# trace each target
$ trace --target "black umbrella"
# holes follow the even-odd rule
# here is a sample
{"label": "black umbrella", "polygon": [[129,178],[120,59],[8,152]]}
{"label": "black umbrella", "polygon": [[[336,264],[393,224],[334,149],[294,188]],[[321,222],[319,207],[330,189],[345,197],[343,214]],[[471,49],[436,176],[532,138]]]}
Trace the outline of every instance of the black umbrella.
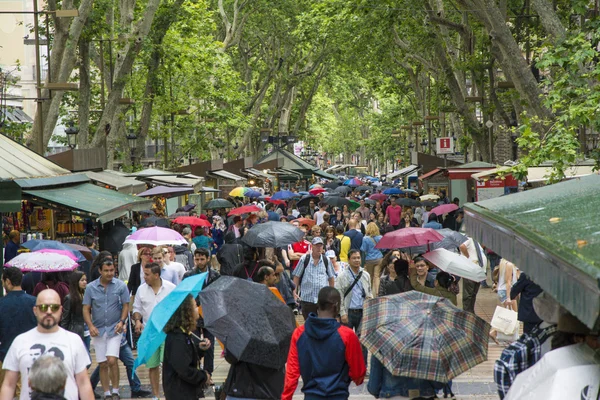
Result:
{"label": "black umbrella", "polygon": [[416,207],[421,205],[422,204],[418,201],[410,198],[398,198],[397,200],[396,198],[396,203],[401,206],[408,206],[412,207],[414,206]]}
{"label": "black umbrella", "polygon": [[340,186],[340,184],[342,183],[333,181],[325,184],[321,186],[326,189],[334,189]]}
{"label": "black umbrella", "polygon": [[370,205],[374,205],[378,202],[375,200],[374,200],[367,198],[368,199],[364,199],[365,203]]}
{"label": "black umbrella", "polygon": [[281,248],[300,241],[304,237],[304,233],[299,229],[293,225],[285,222],[280,222],[270,221],[268,222],[255,225],[244,234],[242,241],[251,247],[260,248],[264,248],[268,247],[273,248]]}
{"label": "black umbrella", "polygon": [[289,307],[278,299],[269,289],[266,285],[254,283],[244,279],[226,276],[222,276],[199,294],[200,301],[203,307],[204,326],[222,342],[227,350],[238,360],[275,369],[283,367],[286,363],[292,334],[295,328],[295,319]]}
{"label": "black umbrella", "polygon": [[212,209],[231,208],[235,208],[235,205],[230,202],[227,200],[219,198],[211,200],[204,205],[203,209]]}
{"label": "black umbrella", "polygon": [[345,194],[339,192],[333,191],[329,192],[323,192],[324,197],[331,196],[341,196]]}
{"label": "black umbrella", "polygon": [[323,201],[329,205],[336,207],[343,207],[343,205],[347,205],[348,206],[350,205],[350,201],[348,199],[341,197],[336,196],[333,196],[329,197],[325,197]]}
{"label": "black umbrella", "polygon": [[153,226],[169,228],[170,227],[169,222],[167,219],[163,218],[159,218],[155,216],[151,216],[153,217],[144,218],[146,219],[142,220],[138,227],[146,227]]}
{"label": "black umbrella", "polygon": [[316,196],[309,195],[304,197],[300,200],[297,203],[297,207],[308,207],[310,202],[310,201],[314,201],[315,204],[318,204],[320,202],[320,198]]}
{"label": "black umbrella", "polygon": [[120,221],[116,221],[113,226],[108,229],[107,231],[102,233],[103,239],[101,245],[101,249],[108,251],[112,253],[118,253],[122,250],[123,244],[126,238],[130,234],[130,230]]}
{"label": "black umbrella", "polygon": [[336,192],[346,194],[351,192],[353,190],[348,186],[340,186],[333,190]]}
{"label": "black umbrella", "polygon": [[372,190],[372,187],[370,186],[366,186],[362,185],[364,186],[359,186],[355,189],[360,192],[366,191],[368,191]]}
{"label": "black umbrella", "polygon": [[420,204],[424,207],[436,207],[438,204],[436,202],[428,201],[424,201]]}

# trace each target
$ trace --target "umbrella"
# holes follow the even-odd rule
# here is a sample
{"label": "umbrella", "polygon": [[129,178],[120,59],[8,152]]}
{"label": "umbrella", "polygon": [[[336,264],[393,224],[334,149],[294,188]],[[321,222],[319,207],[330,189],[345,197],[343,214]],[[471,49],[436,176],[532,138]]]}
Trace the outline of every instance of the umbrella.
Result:
{"label": "umbrella", "polygon": [[345,205],[350,206],[350,200],[349,200],[345,198],[336,196],[332,196],[330,197],[325,197],[323,200],[325,203],[331,206],[340,208],[344,206]]}
{"label": "umbrella", "polygon": [[426,201],[421,201],[421,205],[424,207],[436,207],[437,205],[438,204],[432,201],[424,200]]}
{"label": "umbrella", "polygon": [[65,256],[69,258],[75,262],[77,261],[77,257],[74,254],[67,250],[49,249],[40,249],[28,254],[43,253],[50,253],[57,254]]}
{"label": "umbrella", "polygon": [[140,214],[157,215],[156,214],[153,210],[149,209],[147,209],[145,210],[139,211]]}
{"label": "umbrella", "polygon": [[211,200],[204,205],[203,209],[207,209],[205,210],[211,209],[232,208],[236,206],[227,200],[219,198],[218,198],[216,199]]}
{"label": "umbrella", "polygon": [[418,201],[410,198],[398,198],[397,200],[396,198],[396,203],[401,206],[417,207],[421,205],[422,204]]}
{"label": "umbrella", "polygon": [[[89,248],[81,245],[69,243],[65,243],[65,245],[72,249],[68,251],[74,252],[72,253],[76,255],[76,251],[78,251],[84,256],[86,260],[92,260],[93,256],[92,255],[92,250]],[[84,261],[78,259],[75,261]],[[71,251],[75,249],[75,252]]]}
{"label": "umbrella", "polygon": [[432,194],[428,194],[426,195],[420,196],[420,200],[422,201],[431,200],[435,201],[439,200],[440,197],[438,195]]}
{"label": "umbrella", "polygon": [[404,193],[401,189],[397,188],[390,188],[383,191],[383,194],[388,195],[395,195],[404,194]]}
{"label": "umbrella", "polygon": [[145,228],[139,229],[127,238],[124,243],[142,244],[158,246],[167,245],[187,245],[187,240],[177,232],[169,228],[155,227],[151,227],[149,228]]}
{"label": "umbrella", "polygon": [[382,193],[375,193],[377,194],[372,194],[369,198],[369,199],[377,201],[382,202],[386,200],[388,196]]}
{"label": "umbrella", "polygon": [[421,254],[431,250],[440,249],[444,249],[456,252],[458,247],[469,239],[464,235],[451,229],[443,228],[435,231],[440,234],[444,237],[441,241],[437,242],[429,243],[425,245],[416,246],[404,248],[400,249],[408,251],[413,254]]}
{"label": "umbrella", "polygon": [[364,306],[361,334],[361,343],[394,375],[440,382],[447,382],[476,365],[487,360],[488,345],[490,325],[474,314],[457,308],[447,299],[414,291],[367,300]]}
{"label": "umbrella", "polygon": [[576,344],[557,349],[547,353],[536,364],[517,375],[506,396],[506,400],[522,399],[527,400],[542,399],[546,400],[571,399],[598,399],[598,383],[600,375],[600,355],[594,353],[592,349],[584,344]]}
{"label": "umbrella", "polygon": [[334,191],[339,193],[346,194],[351,192],[352,190],[350,187],[346,186],[340,186],[336,188],[335,187]]}
{"label": "umbrella", "polygon": [[330,182],[323,185],[323,187],[327,189],[335,189],[340,186],[339,182]]}
{"label": "umbrella", "polygon": [[417,194],[419,193],[415,190],[411,189],[402,189],[405,193],[416,194]]}
{"label": "umbrella", "polygon": [[[76,262],[84,262],[87,258],[78,250],[73,249],[70,245],[60,242],[52,240],[45,240],[35,239],[33,240],[29,240],[21,244],[20,246],[28,249],[33,252],[37,250],[46,249],[51,249],[66,250],[72,252],[77,258]],[[91,257],[91,250],[89,250],[90,254]]]}
{"label": "umbrella", "polygon": [[310,196],[310,195],[303,198],[297,202],[297,207],[308,207],[310,202],[310,201],[314,201],[316,205],[320,200],[320,198],[316,196]]}
{"label": "umbrella", "polygon": [[291,198],[298,197],[300,196],[298,194],[291,191],[286,190],[282,190],[282,191],[275,192],[271,197],[271,199],[276,200],[287,200]]}
{"label": "umbrella", "polygon": [[404,228],[392,232],[386,233],[377,244],[374,248],[381,249],[390,249],[410,247],[422,245],[426,245],[430,243],[441,241],[444,237],[434,229],[426,228]]}
{"label": "umbrella", "polygon": [[178,196],[194,193],[194,190],[192,186],[179,186],[181,187],[173,186],[157,186],[150,189],[140,193],[136,196],[143,197],[148,197],[159,196],[163,197]]}
{"label": "umbrella", "polygon": [[348,204],[349,209],[353,211],[360,207],[360,203],[354,200],[351,200],[350,198],[349,202],[349,206]]}
{"label": "umbrella", "polygon": [[477,282],[480,282],[486,279],[485,270],[473,262],[463,255],[441,248],[440,248],[424,254],[423,257],[443,271],[461,277]]}
{"label": "umbrella", "polygon": [[296,326],[294,317],[290,309],[274,295],[266,285],[250,282],[246,280],[227,276],[222,276],[199,294],[203,307],[204,327],[217,337],[231,354],[239,360],[275,369],[283,367],[286,362],[292,334]]}
{"label": "umbrella", "polygon": [[323,193],[324,197],[331,196],[341,196],[345,194],[336,191],[332,191],[330,192],[325,192]]}
{"label": "umbrella", "polygon": [[198,217],[190,216],[186,216],[188,217],[182,216],[184,217],[179,217],[174,220],[173,222],[181,225],[189,225],[192,227],[200,226],[201,227],[210,227],[213,225],[208,220],[202,219]]}
{"label": "umbrella", "polygon": [[374,205],[378,202],[375,200],[373,200],[369,198],[368,198],[364,200],[366,204],[373,205]]}
{"label": "umbrella", "polygon": [[346,186],[355,187],[361,186],[362,184],[363,183],[359,180],[355,178],[352,178],[347,180],[342,183]]}
{"label": "umbrella", "polygon": [[130,233],[130,229],[125,226],[122,222],[116,221],[113,226],[109,228],[105,234],[101,235],[103,239],[100,244],[101,244],[101,249],[108,251],[112,253],[118,253],[122,250],[124,242],[126,238]]}
{"label": "umbrella", "polygon": [[195,298],[202,289],[207,273],[202,273],[190,277],[184,280],[177,286],[161,301],[155,306],[143,330],[138,342],[138,355],[134,363],[133,372],[141,365],[145,364],[165,340],[166,334],[163,330],[168,321],[187,296],[190,294]]}
{"label": "umbrella", "polygon": [[229,196],[236,197],[244,197],[246,192],[250,191],[251,189],[244,187],[235,187],[229,194]]}
{"label": "umbrella", "polygon": [[314,184],[310,186],[309,185],[309,189],[322,188],[324,187],[320,184]]}
{"label": "umbrella", "polygon": [[300,241],[304,236],[304,232],[293,225],[285,222],[268,221],[268,222],[255,225],[244,234],[242,241],[251,247],[260,248],[267,248],[265,247],[276,248],[285,247],[289,245]]}
{"label": "umbrella", "polygon": [[358,192],[368,191],[372,190],[372,187],[368,186],[359,186],[354,190],[360,191]]}
{"label": "umbrella", "polygon": [[430,213],[434,213],[439,216],[440,215],[446,214],[453,211],[457,210],[459,207],[455,204],[452,203],[448,204],[443,204],[432,209]]}
{"label": "umbrella", "polygon": [[[78,267],[78,263],[69,256],[52,252],[45,252],[41,250],[34,252],[22,253],[18,255],[5,264],[4,266],[15,267],[25,272],[29,271],[40,272],[55,272],[72,271]],[[51,251],[59,251],[61,250],[51,249]]]}
{"label": "umbrella", "polygon": [[233,209],[228,213],[228,216],[236,215],[240,215],[253,212],[258,212],[262,210],[260,207],[253,205],[247,205],[249,206],[244,206]]}
{"label": "umbrella", "polygon": [[169,227],[169,222],[168,220],[164,218],[160,218],[155,216],[151,216],[142,220],[139,225],[139,227],[148,227],[153,226],[167,228]]}
{"label": "umbrella", "polygon": [[252,198],[257,198],[261,196],[262,195],[261,192],[254,190],[249,190],[245,192],[245,197]]}
{"label": "umbrella", "polygon": [[316,224],[316,221],[312,219],[306,218],[298,218],[293,221],[297,221],[299,224],[299,226],[306,225],[310,228]]}
{"label": "umbrella", "polygon": [[286,201],[282,200],[274,200],[270,198],[269,198],[266,200],[270,203],[277,205],[281,205],[281,204],[285,205],[287,204]]}
{"label": "umbrella", "polygon": [[172,220],[175,219],[179,217],[185,216],[185,217],[189,216],[189,212],[179,211],[181,212],[176,212],[172,214],[170,214],[167,218]]}
{"label": "umbrella", "polygon": [[326,192],[326,189],[322,188],[316,188],[309,190],[309,192],[312,195],[317,195]]}

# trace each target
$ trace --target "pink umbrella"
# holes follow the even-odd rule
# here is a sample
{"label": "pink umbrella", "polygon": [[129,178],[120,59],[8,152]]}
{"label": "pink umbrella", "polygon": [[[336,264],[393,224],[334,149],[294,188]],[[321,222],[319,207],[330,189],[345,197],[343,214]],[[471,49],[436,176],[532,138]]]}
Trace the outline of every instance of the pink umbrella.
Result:
{"label": "pink umbrella", "polygon": [[157,227],[152,227],[148,228],[143,228],[138,230],[127,238],[124,243],[130,243],[138,245],[152,245],[156,246],[169,245],[180,245],[187,244],[186,239],[177,232],[169,228]]}
{"label": "pink umbrella", "polygon": [[310,194],[315,196],[324,192],[326,192],[326,189],[319,187],[320,188],[316,188],[309,190],[309,192]]}
{"label": "pink umbrella", "polygon": [[439,216],[440,215],[446,214],[453,211],[457,210],[459,207],[455,204],[451,203],[449,204],[443,204],[436,207],[431,210],[431,213],[434,213]]}
{"label": "pink umbrella", "polygon": [[71,252],[67,251],[68,250],[50,249],[42,249],[32,252],[35,253],[51,253],[63,255],[68,257],[74,261],[76,262],[78,258]]}
{"label": "pink umbrella", "polygon": [[369,199],[381,202],[385,201],[388,197],[387,195],[381,193],[377,193],[370,196]]}
{"label": "pink umbrella", "polygon": [[62,254],[57,254],[54,252],[37,251],[35,252],[21,253],[4,265],[6,266],[19,268],[21,271],[52,272],[72,271],[77,268],[78,264],[70,257]]}
{"label": "pink umbrella", "polygon": [[392,232],[386,233],[381,239],[375,247],[378,249],[393,249],[424,245],[435,242],[441,241],[444,237],[434,229],[426,228],[403,228]]}

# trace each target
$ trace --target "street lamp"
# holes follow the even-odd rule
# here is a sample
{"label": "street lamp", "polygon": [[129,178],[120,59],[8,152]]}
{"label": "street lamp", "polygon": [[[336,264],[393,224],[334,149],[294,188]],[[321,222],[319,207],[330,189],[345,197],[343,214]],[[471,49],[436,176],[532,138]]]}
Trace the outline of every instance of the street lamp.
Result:
{"label": "street lamp", "polygon": [[132,165],[134,164],[135,160],[135,154],[137,143],[137,136],[133,128],[129,128],[127,136],[126,136],[130,150],[130,157]]}
{"label": "street lamp", "polygon": [[67,136],[67,140],[68,146],[72,149],[74,149],[77,145],[76,141],[76,137],[79,131],[79,129],[78,128],[74,126],[74,122],[73,121],[69,121],[67,125],[69,126],[65,129],[65,132]]}
{"label": "street lamp", "polygon": [[411,142],[408,144],[408,148],[412,151],[413,148],[414,150],[415,144]]}

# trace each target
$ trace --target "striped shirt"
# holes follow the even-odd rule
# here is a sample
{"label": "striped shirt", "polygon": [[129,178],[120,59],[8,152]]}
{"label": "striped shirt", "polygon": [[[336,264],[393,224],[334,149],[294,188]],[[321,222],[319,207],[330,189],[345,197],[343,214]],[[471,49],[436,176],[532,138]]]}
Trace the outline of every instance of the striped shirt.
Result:
{"label": "striped shirt", "polygon": [[[300,297],[301,301],[317,304],[319,290],[329,285],[328,279],[335,277],[333,268],[330,261],[326,267],[323,261],[324,256],[320,256],[319,261],[315,266],[312,252],[306,254],[299,259],[296,267],[293,272],[293,276],[301,277],[302,276],[300,285]],[[304,272],[305,257],[309,257],[309,261],[305,273]]]}

